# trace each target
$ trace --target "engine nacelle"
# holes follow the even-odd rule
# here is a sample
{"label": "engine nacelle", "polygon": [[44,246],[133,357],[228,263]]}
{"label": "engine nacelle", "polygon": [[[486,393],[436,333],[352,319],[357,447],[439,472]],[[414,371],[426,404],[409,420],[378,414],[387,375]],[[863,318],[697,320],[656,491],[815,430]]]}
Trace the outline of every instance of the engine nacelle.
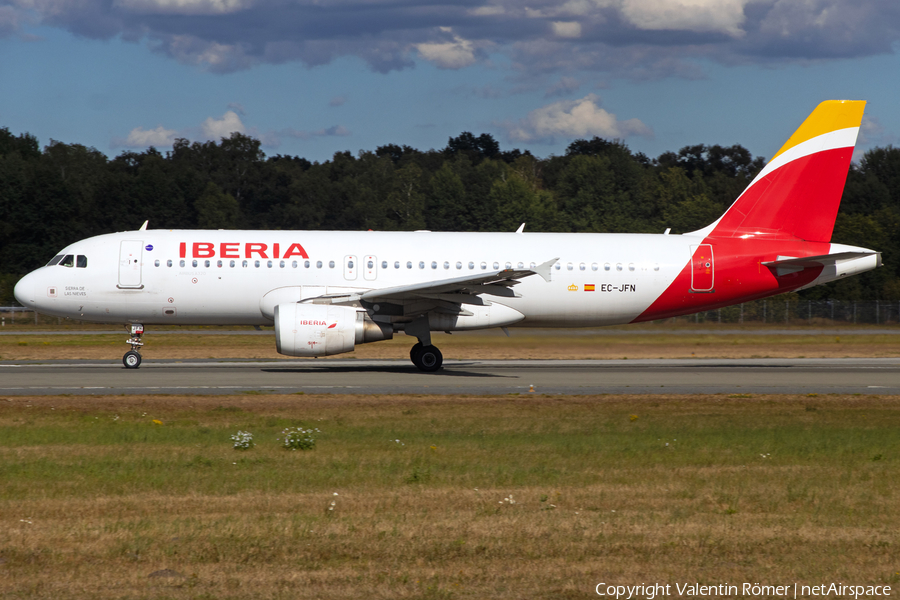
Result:
{"label": "engine nacelle", "polygon": [[279,353],[291,356],[301,356],[308,357],[334,355],[353,351],[356,344],[391,339],[393,335],[393,328],[391,324],[375,322],[366,318],[367,314],[351,307],[327,305],[286,303],[275,306],[274,313],[276,340],[276,348]]}

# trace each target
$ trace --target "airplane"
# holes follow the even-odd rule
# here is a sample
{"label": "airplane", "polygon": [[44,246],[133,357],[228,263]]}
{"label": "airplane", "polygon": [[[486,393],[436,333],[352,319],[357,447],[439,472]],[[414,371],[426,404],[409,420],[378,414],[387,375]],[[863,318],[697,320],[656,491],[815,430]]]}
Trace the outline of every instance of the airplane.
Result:
{"label": "airplane", "polygon": [[147,229],[101,235],[75,242],[17,283],[14,296],[23,305],[44,314],[87,321],[124,324],[130,332],[124,367],[139,368],[145,325],[274,325],[277,352],[290,357],[316,357],[350,352],[359,344],[391,339],[397,331],[416,338],[409,359],[422,372],[438,371],[444,359],[432,342],[430,332],[519,327],[589,327],[643,322],[709,310],[819,285],[882,266],[880,252],[830,242],[863,113],[865,101],[825,101],[817,107],[720,218],[705,228],[684,234],[525,233],[523,224],[515,233],[280,231]]}

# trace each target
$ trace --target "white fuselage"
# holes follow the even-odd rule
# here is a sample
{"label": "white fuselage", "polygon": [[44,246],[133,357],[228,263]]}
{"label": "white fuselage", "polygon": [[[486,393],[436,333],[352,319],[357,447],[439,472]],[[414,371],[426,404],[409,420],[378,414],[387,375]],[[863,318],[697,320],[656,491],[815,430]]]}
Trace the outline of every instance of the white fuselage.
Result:
{"label": "white fuselage", "polygon": [[[160,324],[272,325],[275,304],[476,276],[501,269],[530,269],[557,258],[548,281],[535,275],[524,277],[513,288],[516,298],[486,294],[480,296],[493,310],[450,322],[432,313],[432,330],[467,329],[498,326],[571,327],[611,325],[689,313],[807,287],[877,267],[880,262],[875,254],[804,274],[778,277],[762,265],[783,256],[817,255],[860,249],[837,244],[733,239],[716,240],[692,235],[610,234],[281,231],[140,230],[96,236],[63,248],[55,263],[36,270],[16,284],[16,298],[25,305],[46,314],[97,322]],[[404,315],[393,318],[368,307],[375,320],[403,322]],[[415,307],[408,304],[402,309],[412,315]]]}
{"label": "white fuselage", "polygon": [[16,292],[43,313],[97,322],[139,322],[147,324],[272,324],[260,309],[261,298],[274,289],[301,286],[303,297],[389,287],[459,277],[502,268],[524,268],[558,258],[549,283],[538,277],[526,277],[513,289],[521,297],[488,299],[519,311],[525,318],[514,325],[570,327],[628,323],[643,312],[671,283],[691,258],[691,247],[702,240],[690,236],[634,234],[469,233],[394,232],[145,230],[102,235],[69,245],[59,254],[86,257],[86,268],[55,265],[40,268],[22,280]]}

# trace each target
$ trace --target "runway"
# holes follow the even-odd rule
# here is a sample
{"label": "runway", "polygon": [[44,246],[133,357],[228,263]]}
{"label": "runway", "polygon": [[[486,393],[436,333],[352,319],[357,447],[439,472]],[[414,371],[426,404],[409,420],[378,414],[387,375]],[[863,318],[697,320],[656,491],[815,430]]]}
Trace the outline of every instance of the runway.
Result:
{"label": "runway", "polygon": [[555,360],[448,360],[438,373],[422,374],[406,360],[314,359],[274,361],[145,361],[139,370],[127,370],[117,361],[0,361],[0,395],[115,394],[220,394],[275,393],[499,395],[531,392],[547,394],[587,395],[600,394],[859,394],[900,395],[900,358],[874,359],[801,359]]}

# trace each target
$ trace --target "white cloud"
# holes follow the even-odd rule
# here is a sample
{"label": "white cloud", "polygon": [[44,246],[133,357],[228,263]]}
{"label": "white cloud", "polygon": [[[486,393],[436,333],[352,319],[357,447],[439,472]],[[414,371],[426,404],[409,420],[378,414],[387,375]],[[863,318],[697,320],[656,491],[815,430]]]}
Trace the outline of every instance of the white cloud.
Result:
{"label": "white cloud", "polygon": [[551,23],[552,30],[555,36],[563,38],[577,38],[581,37],[582,31],[581,24],[576,21],[566,22],[556,21]]}
{"label": "white cloud", "polygon": [[246,129],[239,116],[233,111],[229,109],[219,120],[212,117],[207,118],[201,126],[202,133],[209,139],[217,140],[224,137],[229,137],[233,132],[244,133]]}
{"label": "white cloud", "polygon": [[744,7],[751,0],[623,0],[621,8],[622,15],[637,28],[645,30],[683,30],[695,32],[722,32],[734,37],[744,36],[744,32],[741,28],[745,20]]}
{"label": "white cloud", "polygon": [[484,6],[469,10],[469,14],[476,16],[496,16],[503,15],[506,11],[503,6],[493,5]]}
{"label": "white cloud", "polygon": [[111,147],[146,148],[151,146],[158,147],[171,146],[178,135],[177,130],[167,129],[160,125],[154,129],[144,129],[141,127],[137,127],[132,130],[125,139],[114,139]]}
{"label": "white cloud", "polygon": [[251,0],[114,0],[113,7],[143,14],[169,14],[192,15],[218,15],[232,13],[250,7],[255,3]]}
{"label": "white cloud", "polygon": [[165,128],[161,125],[154,129],[134,128],[126,138],[115,138],[111,141],[110,148],[146,148],[150,146],[159,147],[171,146],[177,138],[199,140],[212,140],[217,142],[222,138],[228,138],[235,132],[252,136],[260,140],[262,146],[278,148],[281,143],[281,138],[286,137],[306,140],[321,137],[343,137],[352,135],[351,131],[342,125],[335,125],[312,131],[299,130],[288,128],[276,131],[270,130],[261,132],[254,127],[247,128],[235,111],[239,109],[243,115],[242,105],[232,103],[227,106],[235,110],[227,110],[220,118],[209,117],[198,127],[189,127],[179,130]]}
{"label": "white cloud", "polygon": [[570,138],[586,138],[595,136],[607,138],[623,138],[636,135],[648,137],[652,137],[652,130],[637,118],[619,122],[616,116],[598,106],[599,97],[594,94],[590,94],[581,99],[572,101],[561,101],[553,103],[530,112],[527,117],[517,123],[505,124],[510,140],[524,142],[548,142],[559,136]]}
{"label": "white cloud", "polygon": [[414,46],[422,58],[436,64],[439,68],[448,69],[459,69],[471,65],[476,61],[474,43],[455,35],[452,42],[434,43],[422,43]]}
{"label": "white cloud", "polygon": [[215,42],[208,42],[196,37],[188,35],[172,35],[156,42],[156,49],[164,52],[173,57],[181,63],[202,66],[214,72],[227,72],[248,68],[257,63],[258,59],[249,56],[243,46],[239,44],[223,44]]}
{"label": "white cloud", "polygon": [[345,96],[335,96],[330,99],[328,105],[331,107],[338,107],[342,106],[346,103],[347,99]]}

